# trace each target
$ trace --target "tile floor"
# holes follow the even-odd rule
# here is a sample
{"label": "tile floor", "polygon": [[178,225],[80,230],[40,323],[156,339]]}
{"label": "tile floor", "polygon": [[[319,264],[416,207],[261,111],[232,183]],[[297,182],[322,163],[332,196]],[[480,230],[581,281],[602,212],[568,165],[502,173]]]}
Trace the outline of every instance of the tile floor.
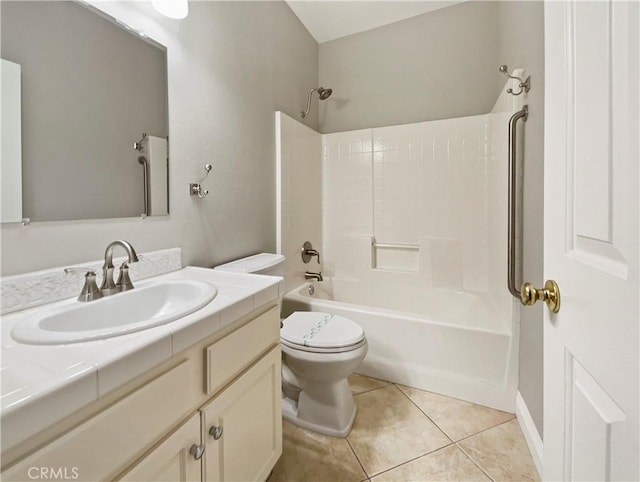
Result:
{"label": "tile floor", "polygon": [[359,375],[353,375],[349,380],[358,410],[353,428],[347,439],[327,437],[284,422],[283,439],[283,454],[267,482],[344,482],[469,481],[539,481],[538,476],[527,446],[514,415],[455,399]]}

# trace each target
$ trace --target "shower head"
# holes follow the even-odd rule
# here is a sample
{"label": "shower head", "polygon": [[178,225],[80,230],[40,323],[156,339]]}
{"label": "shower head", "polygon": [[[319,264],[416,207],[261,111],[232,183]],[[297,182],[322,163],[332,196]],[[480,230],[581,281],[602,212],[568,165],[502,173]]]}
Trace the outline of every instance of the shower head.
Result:
{"label": "shower head", "polygon": [[330,97],[332,93],[332,89],[330,88],[326,89],[320,86],[317,90],[319,97],[320,100],[325,100]]}
{"label": "shower head", "polygon": [[319,88],[312,88],[309,92],[308,97],[308,101],[306,111],[301,112],[301,117],[304,119],[310,110],[311,97],[314,91],[318,93],[320,100],[325,100],[331,96],[333,92],[331,88],[317,87]]}

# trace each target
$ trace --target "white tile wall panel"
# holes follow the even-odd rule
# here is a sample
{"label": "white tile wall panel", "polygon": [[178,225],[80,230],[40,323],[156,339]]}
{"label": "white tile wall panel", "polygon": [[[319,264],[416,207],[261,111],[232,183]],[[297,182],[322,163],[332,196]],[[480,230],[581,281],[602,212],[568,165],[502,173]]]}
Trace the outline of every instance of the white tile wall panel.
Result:
{"label": "white tile wall panel", "polygon": [[279,193],[277,214],[279,223],[278,236],[278,252],[286,257],[284,272],[287,291],[304,282],[304,270],[320,271],[314,260],[312,265],[303,264],[300,255],[300,250],[305,241],[310,241],[316,249],[321,249],[322,241],[322,211],[321,207],[322,189],[322,143],[320,134],[282,113],[276,113],[277,151],[277,179]]}
{"label": "white tile wall panel", "polygon": [[373,230],[372,165],[371,129],[322,136],[326,154],[323,159],[324,168],[323,197],[322,205],[324,222],[323,231],[326,236],[336,234],[370,236]]}
{"label": "white tile wall panel", "polygon": [[[282,254],[298,257],[300,232],[322,237],[323,269],[325,274],[348,279],[386,280],[397,275],[397,282],[419,283],[424,288],[461,289],[489,293],[502,319],[512,320],[513,301],[506,289],[507,165],[507,126],[510,115],[522,106],[522,100],[505,93],[506,85],[491,114],[321,135],[320,147],[305,126],[288,127],[290,135],[304,138],[307,133],[313,138],[313,148],[300,141],[288,140],[281,153],[287,164],[282,173],[282,230],[295,248]],[[383,253],[382,265],[376,269],[372,239],[380,243],[406,243],[420,246],[414,256],[401,256],[389,251]],[[313,185],[309,190],[310,171],[322,178],[320,195]],[[317,166],[305,167],[311,158],[311,151],[322,158],[321,172],[316,171]],[[307,201],[321,206],[321,213],[305,216]],[[306,161],[294,160],[296,156],[306,156]]]}

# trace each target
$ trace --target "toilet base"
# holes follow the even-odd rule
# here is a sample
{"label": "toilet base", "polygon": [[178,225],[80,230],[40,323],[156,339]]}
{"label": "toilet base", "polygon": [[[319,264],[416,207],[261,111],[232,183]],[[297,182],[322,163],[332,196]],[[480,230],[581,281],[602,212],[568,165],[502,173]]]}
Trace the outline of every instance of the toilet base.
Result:
{"label": "toilet base", "polygon": [[[347,403],[339,407],[333,406],[323,407],[320,413],[315,413],[310,418],[304,417],[306,411],[308,415],[309,409],[305,405],[305,399],[304,392],[300,393],[299,401],[296,401],[283,395],[281,400],[282,404],[282,415],[284,419],[303,428],[325,435],[344,438],[350,433],[355,419],[357,410],[349,389],[349,396],[351,400],[351,404]],[[323,419],[330,418],[333,423],[329,425],[318,422]],[[318,406],[316,404],[313,409],[317,410]]]}
{"label": "toilet base", "polygon": [[285,419],[295,424],[322,434],[338,437],[346,437],[350,432],[356,417],[356,407],[347,378],[352,374],[366,355],[368,347],[366,340],[362,340],[359,344],[347,350],[327,353],[322,353],[293,348],[283,343],[281,345],[283,353],[282,374],[282,412]]}

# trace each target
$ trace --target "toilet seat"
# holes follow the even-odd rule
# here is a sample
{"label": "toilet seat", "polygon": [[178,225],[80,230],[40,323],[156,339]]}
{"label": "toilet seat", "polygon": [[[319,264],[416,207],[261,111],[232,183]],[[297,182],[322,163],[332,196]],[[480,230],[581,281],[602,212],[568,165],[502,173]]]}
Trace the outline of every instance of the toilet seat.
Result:
{"label": "toilet seat", "polygon": [[290,348],[298,350],[319,353],[336,353],[354,350],[362,346],[366,343],[364,332],[358,324],[348,318],[323,312],[294,312],[283,321],[280,337],[282,344]]}
{"label": "toilet seat", "polygon": [[330,348],[318,348],[294,344],[286,341],[281,338],[280,342],[283,346],[294,350],[307,352],[312,353],[320,353],[333,354],[346,352],[355,350],[367,344],[365,338],[359,342],[355,344],[342,347]]}

